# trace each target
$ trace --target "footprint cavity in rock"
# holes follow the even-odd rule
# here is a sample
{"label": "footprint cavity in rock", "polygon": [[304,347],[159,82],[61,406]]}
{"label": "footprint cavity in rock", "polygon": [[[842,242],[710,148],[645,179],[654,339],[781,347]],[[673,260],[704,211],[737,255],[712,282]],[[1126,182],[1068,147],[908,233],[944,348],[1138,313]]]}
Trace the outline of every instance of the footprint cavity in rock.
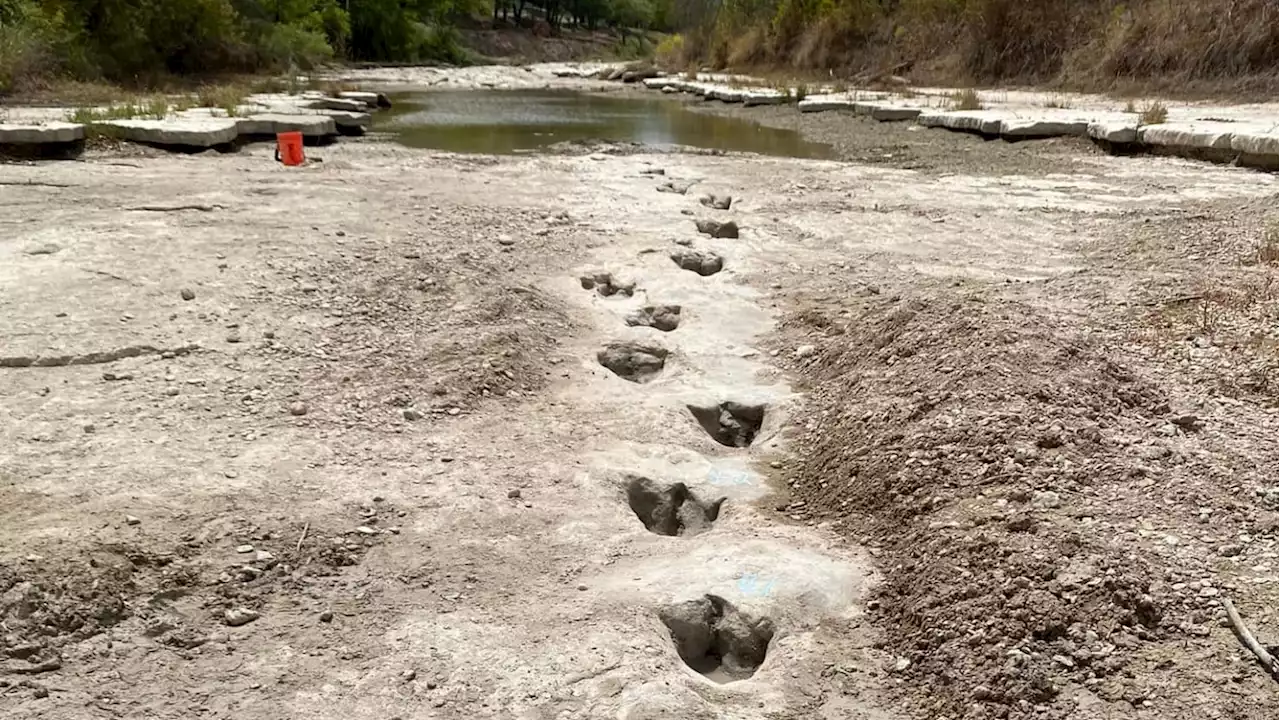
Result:
{"label": "footprint cavity in rock", "polygon": [[587,290],[594,290],[602,296],[607,297],[618,295],[631,298],[635,291],[635,282],[623,282],[615,278],[610,272],[597,272],[580,276],[581,287]]}
{"label": "footprint cavity in rock", "polygon": [[722,684],[750,678],[765,660],[775,630],[770,619],[751,617],[720,596],[708,594],[701,598],[667,606],[659,610],[659,617],[669,630],[680,658],[692,669],[713,681]]}
{"label": "footprint cavity in rock", "polygon": [[687,405],[690,412],[708,434],[719,443],[726,446],[744,448],[750,446],[762,426],[766,409],[766,405],[752,405],[733,402],[724,402],[717,405],[707,406]]}
{"label": "footprint cavity in rock", "polygon": [[668,351],[660,347],[643,345],[635,343],[611,343],[597,353],[597,359],[600,364],[622,378],[635,383],[646,383],[655,378],[664,368]]}
{"label": "footprint cavity in rock", "polygon": [[680,323],[681,305],[650,305],[642,308],[626,316],[625,321],[628,326],[642,326],[651,327],[664,332],[674,331]]}
{"label": "footprint cavity in rock", "polygon": [[714,209],[723,210],[729,210],[733,202],[732,196],[728,195],[722,195],[710,194],[700,198],[699,202],[704,206]]}
{"label": "footprint cavity in rock", "polygon": [[701,499],[683,483],[661,484],[643,476],[629,475],[625,479],[628,501],[631,508],[647,529],[656,534],[671,536],[690,536],[709,530],[718,517],[724,497],[711,501]]}
{"label": "footprint cavity in rock", "polygon": [[672,181],[668,181],[657,187],[658,192],[673,193],[683,195],[687,193],[693,183],[689,183]]}
{"label": "footprint cavity in rock", "polygon": [[711,251],[684,249],[674,251],[670,255],[671,259],[682,269],[693,271],[702,276],[708,276],[719,272],[723,269],[724,261],[721,256]]}
{"label": "footprint cavity in rock", "polygon": [[697,231],[715,238],[735,239],[739,237],[739,229],[734,221],[720,221],[708,219],[696,220]]}

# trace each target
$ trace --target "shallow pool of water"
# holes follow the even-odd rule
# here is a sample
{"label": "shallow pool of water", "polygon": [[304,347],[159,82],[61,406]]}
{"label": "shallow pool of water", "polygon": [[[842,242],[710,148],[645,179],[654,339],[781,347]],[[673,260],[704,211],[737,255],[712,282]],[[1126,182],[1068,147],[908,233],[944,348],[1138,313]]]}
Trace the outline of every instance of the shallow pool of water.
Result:
{"label": "shallow pool of water", "polygon": [[621,97],[545,90],[541,91],[441,91],[391,95],[393,109],[375,116],[374,130],[395,134],[399,142],[409,146],[468,153],[507,154],[538,151],[556,143],[571,141],[637,142],[652,146],[684,146],[792,157],[821,158],[832,155],[829,146],[806,141],[794,131],[764,127],[745,120],[689,111],[676,101],[659,98]]}

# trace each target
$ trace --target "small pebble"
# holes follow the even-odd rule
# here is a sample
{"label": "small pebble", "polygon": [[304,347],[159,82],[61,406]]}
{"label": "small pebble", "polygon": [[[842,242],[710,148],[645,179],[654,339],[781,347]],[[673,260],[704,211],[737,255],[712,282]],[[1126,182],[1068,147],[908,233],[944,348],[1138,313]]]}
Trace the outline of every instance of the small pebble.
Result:
{"label": "small pebble", "polygon": [[83,432],[90,434],[96,432],[96,427],[92,424],[87,424],[83,426]]}
{"label": "small pebble", "polygon": [[319,621],[323,623],[328,623],[332,622],[334,616],[331,611],[326,610],[319,614]]}
{"label": "small pebble", "polygon": [[511,499],[517,499],[521,497],[521,489],[512,489],[507,493],[507,497]]}
{"label": "small pebble", "polygon": [[302,416],[307,414],[309,409],[306,403],[300,401],[292,403],[289,407],[290,414],[296,416]]}
{"label": "small pebble", "polygon": [[241,342],[241,336],[237,333],[231,333],[226,336],[226,342],[228,343],[235,344]]}
{"label": "small pebble", "polygon": [[409,421],[415,421],[419,420],[423,417],[420,412],[411,408],[403,410],[403,417]]}
{"label": "small pebble", "polygon": [[245,544],[237,546],[236,551],[238,553],[246,553],[253,552],[255,548],[252,544]]}
{"label": "small pebble", "polygon": [[127,525],[136,525],[140,524],[141,520],[135,516],[130,515],[126,515],[125,521]]}
{"label": "small pebble", "polygon": [[226,624],[233,627],[241,626],[254,621],[260,617],[259,612],[245,608],[235,608],[224,611],[223,617]]}
{"label": "small pebble", "polygon": [[190,301],[195,299],[195,292],[189,288],[183,288],[180,293],[181,298],[185,301]]}

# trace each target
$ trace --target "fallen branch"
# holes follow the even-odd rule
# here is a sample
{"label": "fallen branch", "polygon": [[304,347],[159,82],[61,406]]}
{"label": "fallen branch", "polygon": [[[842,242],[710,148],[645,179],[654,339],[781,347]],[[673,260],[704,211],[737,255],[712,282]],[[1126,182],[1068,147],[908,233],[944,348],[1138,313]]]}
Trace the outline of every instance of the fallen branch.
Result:
{"label": "fallen branch", "polygon": [[89,268],[78,268],[85,272],[106,277],[132,285],[137,286],[138,284],[127,278],[105,271]]}
{"label": "fallen branch", "polygon": [[1277,661],[1255,638],[1246,626],[1229,599],[1223,597],[1222,602],[1235,634],[1243,646],[1251,652],[1263,666],[1274,680],[1280,679],[1278,674]]}
{"label": "fallen branch", "polygon": [[304,526],[295,548],[295,552],[300,552],[309,530],[310,524],[308,521]]}
{"label": "fallen branch", "polygon": [[131,211],[166,212],[175,212],[189,210],[194,210],[204,212],[210,212],[216,209],[224,209],[224,206],[219,204],[186,204],[182,205],[171,206],[151,205],[136,206],[125,209]]}

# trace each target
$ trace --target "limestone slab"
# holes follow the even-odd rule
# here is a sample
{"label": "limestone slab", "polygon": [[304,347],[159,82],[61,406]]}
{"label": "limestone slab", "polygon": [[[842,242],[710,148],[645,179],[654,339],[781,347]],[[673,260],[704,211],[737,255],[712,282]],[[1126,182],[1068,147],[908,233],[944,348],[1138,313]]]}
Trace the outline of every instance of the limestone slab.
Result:
{"label": "limestone slab", "polygon": [[1144,144],[1154,147],[1170,147],[1203,150],[1232,150],[1231,146],[1234,128],[1232,123],[1211,121],[1197,122],[1187,122],[1165,123],[1142,126],[1138,131],[1139,140]]}
{"label": "limestone slab", "polygon": [[272,135],[284,132],[300,132],[306,137],[325,137],[337,134],[337,128],[334,118],[327,115],[313,114],[298,114],[264,113],[235,120],[241,134],[250,135]]}
{"label": "limestone slab", "polygon": [[1093,139],[1121,145],[1134,144],[1138,138],[1138,130],[1136,122],[1103,121],[1089,123],[1086,130],[1087,135]]}
{"label": "limestone slab", "polygon": [[57,122],[34,124],[12,124],[0,123],[0,144],[12,145],[68,143],[80,141],[85,138],[85,126],[77,123]]}
{"label": "limestone slab", "polygon": [[93,127],[125,140],[156,145],[206,148],[233,142],[239,134],[236,119],[226,118],[174,117],[161,120],[153,119],[132,119],[110,120],[92,123]]}

